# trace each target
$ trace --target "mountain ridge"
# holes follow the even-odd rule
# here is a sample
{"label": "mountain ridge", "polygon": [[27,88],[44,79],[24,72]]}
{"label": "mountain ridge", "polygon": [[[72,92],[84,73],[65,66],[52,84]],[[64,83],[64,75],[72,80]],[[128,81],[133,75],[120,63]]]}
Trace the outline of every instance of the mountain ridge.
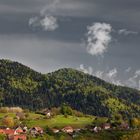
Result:
{"label": "mountain ridge", "polygon": [[34,110],[48,107],[58,107],[65,103],[69,105],[73,108],[87,114],[90,114],[100,116],[111,116],[115,113],[120,113],[125,116],[129,117],[134,116],[140,116],[140,91],[131,88],[119,86],[114,85],[94,76],[93,76],[71,68],[65,68],[46,74],[42,74],[20,63],[9,60],[1,59],[0,62],[0,106],[20,106],[26,108],[32,109]]}

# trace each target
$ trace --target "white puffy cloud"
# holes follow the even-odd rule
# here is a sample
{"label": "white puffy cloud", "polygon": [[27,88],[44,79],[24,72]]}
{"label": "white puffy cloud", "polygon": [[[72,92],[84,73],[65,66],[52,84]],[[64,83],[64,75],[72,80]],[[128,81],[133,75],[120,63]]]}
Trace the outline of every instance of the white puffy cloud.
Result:
{"label": "white puffy cloud", "polygon": [[44,30],[49,31],[54,31],[57,27],[58,29],[57,19],[55,17],[51,16],[45,16],[45,18],[40,21],[40,23]]}
{"label": "white puffy cloud", "polygon": [[33,17],[29,19],[29,26],[35,27],[40,26],[40,21],[38,17]]}
{"label": "white puffy cloud", "polygon": [[111,78],[115,78],[117,75],[117,69],[115,68],[111,70],[107,73],[107,77]]}
{"label": "white puffy cloud", "polygon": [[122,81],[118,79],[118,70],[115,68],[114,68],[110,70],[106,73],[105,74],[105,80],[112,83],[116,85],[120,85],[123,86],[123,85]]}
{"label": "white puffy cloud", "polygon": [[40,15],[35,17],[30,18],[29,21],[29,25],[32,27],[40,27],[45,31],[53,31],[59,27],[58,22],[56,21],[58,21],[56,17],[50,14],[52,12],[50,11],[55,11],[55,8],[56,6],[59,2],[59,0],[53,0],[52,2],[51,0],[47,7],[43,8],[40,12]]}
{"label": "white puffy cloud", "polygon": [[29,23],[30,26],[35,27],[41,27],[43,30],[48,31],[53,31],[58,28],[57,20],[58,19],[52,16],[47,15],[43,18],[37,17],[30,18]]}
{"label": "white puffy cloud", "polygon": [[136,70],[136,71],[133,76],[128,79],[126,83],[131,87],[140,89],[140,70]]}
{"label": "white puffy cloud", "polygon": [[134,77],[130,77],[127,81],[126,79],[126,85],[128,85],[130,87],[136,88],[137,87],[137,83],[135,78]]}
{"label": "white puffy cloud", "polygon": [[80,68],[77,69],[79,69],[83,72],[87,74],[92,74],[93,70],[92,71],[92,67],[88,67],[87,70],[83,64],[80,64]]}
{"label": "white puffy cloud", "polygon": [[95,76],[97,76],[99,78],[103,79],[103,76],[104,72],[102,71],[97,71],[96,73],[95,71]]}
{"label": "white puffy cloud", "polygon": [[105,52],[106,52],[112,39],[111,34],[112,28],[110,24],[104,23],[100,23],[96,22],[98,23],[93,23],[92,25],[87,27],[88,31],[87,36],[87,50],[89,54],[94,55],[101,55]]}
{"label": "white puffy cloud", "polygon": [[[79,68],[79,70],[81,70],[83,72],[87,74],[87,73],[91,75],[95,76],[108,82],[112,83],[116,85],[127,86],[133,88],[135,88],[140,90],[140,70],[136,70],[133,74],[132,76],[127,79],[120,79],[119,77],[117,68],[114,68],[107,71],[95,70],[91,67],[87,67],[87,69],[82,63]],[[125,70],[126,71],[128,70],[129,73],[131,69],[131,67],[129,67],[129,68]]]}
{"label": "white puffy cloud", "polygon": [[92,67],[90,67],[86,68],[82,63],[78,69],[87,74],[89,74],[95,76],[104,80],[111,83],[118,85],[123,85],[123,84],[118,78],[117,80],[117,76],[118,72],[116,68],[110,70],[106,72],[104,71],[99,71],[101,70],[94,71]]}
{"label": "white puffy cloud", "polygon": [[88,71],[84,66],[83,64],[80,64],[80,70],[85,73],[88,73]]}
{"label": "white puffy cloud", "polygon": [[128,35],[132,34],[133,35],[137,35],[139,33],[135,31],[131,31],[126,29],[120,29],[118,32],[118,34],[123,35]]}

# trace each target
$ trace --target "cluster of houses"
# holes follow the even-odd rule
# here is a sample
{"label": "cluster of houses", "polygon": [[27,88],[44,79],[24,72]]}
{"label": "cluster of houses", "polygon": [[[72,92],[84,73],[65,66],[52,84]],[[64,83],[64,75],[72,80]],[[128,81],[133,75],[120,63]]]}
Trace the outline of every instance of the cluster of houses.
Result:
{"label": "cluster of houses", "polygon": [[19,127],[15,129],[5,128],[0,128],[0,134],[6,135],[8,140],[20,140],[18,139],[23,140],[27,140],[26,131],[26,126],[25,129],[23,129],[20,127]]}
{"label": "cluster of houses", "polygon": [[43,129],[40,127],[32,127],[32,128],[28,130],[28,128],[26,126],[22,128],[23,127],[18,126],[20,127],[15,128],[17,129],[4,128],[0,128],[0,134],[6,135],[7,136],[7,140],[20,140],[18,139],[23,140],[27,140],[27,133],[31,134],[32,136],[36,136],[41,135],[44,133]]}
{"label": "cluster of houses", "polygon": [[53,128],[52,131],[53,133],[57,133],[61,132],[68,133],[70,134],[74,132],[74,130],[71,126],[67,126],[61,129],[59,129]]}
{"label": "cluster of houses", "polygon": [[[29,134],[34,137],[43,135],[45,133],[43,129],[43,128],[37,126],[35,127],[30,128],[32,129],[28,129],[26,126],[22,128],[22,126],[21,128],[20,126],[15,129],[5,128],[0,128],[0,134],[3,134],[7,136],[7,140],[27,140],[27,134]],[[75,129],[70,126],[67,126],[61,129],[53,128],[50,130],[55,134],[61,132],[68,133],[66,134],[71,134],[73,136],[77,133],[83,130],[88,130],[92,132],[96,132],[96,133],[101,131],[102,130],[106,130],[113,129],[110,123],[105,123],[100,126],[93,126],[90,128],[79,129]],[[129,129],[129,125],[126,123],[122,123],[120,126],[121,129]]]}
{"label": "cluster of houses", "polygon": [[[100,126],[90,126],[90,128],[84,128],[80,129],[80,128],[75,129],[70,126],[67,126],[60,130],[58,129],[53,129],[51,130],[55,133],[59,133],[60,131],[66,133],[71,134],[77,132],[79,132],[83,130],[88,130],[92,132],[96,132],[96,133],[101,131],[102,130],[108,130],[117,129],[114,127],[109,123],[104,123]],[[121,124],[120,123],[119,129],[124,130],[128,130],[130,128],[128,123],[124,122]]]}
{"label": "cluster of houses", "polygon": [[[48,132],[43,130],[44,129],[38,126],[34,127],[33,127],[29,129],[26,126],[22,127],[21,127],[20,126],[15,129],[6,128],[0,127],[0,134],[2,134],[6,136],[7,138],[7,140],[27,140],[27,135],[29,135],[33,137],[41,136],[45,133],[49,133]],[[55,134],[59,133],[61,132],[69,134],[72,136],[76,136],[79,132],[82,132],[82,130],[88,130],[92,132],[96,132],[95,133],[99,132],[103,130],[112,130],[113,128],[113,126],[109,123],[103,123],[102,125],[98,126],[94,125],[96,126],[90,126],[90,128],[83,128],[83,129],[81,128],[75,129],[70,126],[65,126],[65,127],[61,129],[53,128],[50,130]],[[121,129],[129,129],[129,127],[128,123],[124,122],[118,127]],[[43,112],[47,117],[48,118],[52,117],[51,116],[51,111],[49,110],[44,110],[44,112]],[[24,118],[24,114],[22,113],[17,113],[16,115],[17,119],[19,119]]]}
{"label": "cluster of houses", "polygon": [[[32,129],[28,129],[26,126],[22,128],[23,127],[18,126],[20,127],[15,128],[17,129],[4,128],[0,128],[0,134],[6,135],[7,139],[8,140],[27,140],[27,134],[29,134],[33,137],[40,136],[44,134],[44,132],[43,128],[37,126],[35,127],[30,128]],[[69,134],[74,132],[74,129],[70,126],[66,126],[68,127],[65,127],[62,129],[61,130],[53,128],[54,129],[51,129],[54,134],[55,132],[55,134],[60,132],[61,131],[65,133],[69,133]]]}
{"label": "cluster of houses", "polygon": [[109,123],[104,123],[100,126],[95,126],[90,129],[90,131],[96,132],[96,133],[101,131],[102,130],[112,130],[118,128],[116,129],[127,130],[130,128],[128,123],[124,122],[123,122],[118,126],[119,127],[113,126]]}
{"label": "cluster of houses", "polygon": [[40,127],[33,127],[30,129],[29,130],[26,126],[22,128],[23,127],[18,126],[20,127],[15,128],[17,129],[4,128],[0,128],[0,134],[6,135],[7,136],[7,140],[27,140],[27,134],[29,134],[34,137],[38,136],[43,135],[44,132],[42,128]]}

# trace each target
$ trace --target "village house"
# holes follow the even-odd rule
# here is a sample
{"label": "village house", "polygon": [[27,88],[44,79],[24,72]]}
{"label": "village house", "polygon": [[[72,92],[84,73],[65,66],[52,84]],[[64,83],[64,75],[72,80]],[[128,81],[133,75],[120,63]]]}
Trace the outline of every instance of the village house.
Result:
{"label": "village house", "polygon": [[28,130],[27,126],[24,126],[23,128],[23,132],[26,133]]}
{"label": "village house", "polygon": [[97,133],[97,132],[101,131],[101,127],[95,126],[92,130],[92,131]]}
{"label": "village house", "polygon": [[93,129],[94,132],[98,132],[98,127],[96,125]]}
{"label": "village house", "polygon": [[5,134],[4,130],[2,129],[0,129],[0,134]]}
{"label": "village house", "polygon": [[23,129],[19,126],[20,127],[16,128],[14,133],[15,135],[19,134],[24,133]]}
{"label": "village house", "polygon": [[71,126],[68,126],[64,127],[61,131],[65,133],[73,133],[74,130],[73,129]]}
{"label": "village house", "polygon": [[16,135],[10,135],[8,136],[8,140],[27,140],[27,138],[26,134],[18,134]]}
{"label": "village house", "polygon": [[5,129],[0,129],[0,134],[4,134],[7,135],[8,140],[20,140],[18,139],[23,140],[27,140],[27,137],[25,133],[23,133],[23,131],[21,127],[18,127],[18,128],[14,130],[14,129],[7,128]]}
{"label": "village house", "polygon": [[103,124],[102,125],[102,129],[107,130],[111,128],[111,127],[110,123],[105,123]]}
{"label": "village house", "polygon": [[49,118],[51,117],[51,111],[49,110],[47,110],[44,112],[48,119]]}
{"label": "village house", "polygon": [[74,132],[78,133],[78,132],[82,130],[80,128],[76,128],[75,130],[74,128]]}
{"label": "village house", "polygon": [[45,115],[48,119],[49,118],[52,116],[52,113],[50,109],[46,108],[47,109],[43,109],[41,112],[41,114]]}
{"label": "village house", "polygon": [[128,123],[124,122],[122,124],[121,122],[120,128],[122,129],[126,129],[126,130],[130,128]]}
{"label": "village house", "polygon": [[0,129],[0,134],[10,135],[14,135],[15,131],[14,129],[7,128],[5,129]]}
{"label": "village house", "polygon": [[52,129],[53,133],[59,133],[60,130],[55,128]]}
{"label": "village house", "polygon": [[29,132],[30,132],[32,136],[42,135],[43,133],[43,129],[42,128],[37,126],[38,127],[34,127],[29,130]]}

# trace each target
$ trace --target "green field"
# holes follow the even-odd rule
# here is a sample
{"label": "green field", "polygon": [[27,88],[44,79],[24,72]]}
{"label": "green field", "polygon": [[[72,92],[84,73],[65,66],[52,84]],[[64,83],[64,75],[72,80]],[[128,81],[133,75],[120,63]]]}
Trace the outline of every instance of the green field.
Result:
{"label": "green field", "polygon": [[1,119],[5,116],[15,117],[17,115],[14,113],[0,113],[0,119]]}
{"label": "green field", "polygon": [[[93,120],[93,118],[89,117],[80,117],[68,116],[67,118],[62,115],[57,115],[59,116],[56,116],[50,119],[44,119],[43,117],[41,118],[42,117],[39,118],[33,118],[26,121],[28,127],[36,126],[40,125],[38,126],[45,127],[47,126],[52,127],[56,127],[61,128],[65,126],[70,125],[75,128],[82,128],[86,126],[87,125],[91,124]],[[34,115],[34,117],[36,116],[34,114],[30,114],[30,115]]]}
{"label": "green field", "polygon": [[[47,126],[52,127],[56,127],[61,128],[65,126],[70,125],[75,128],[82,128],[86,126],[87,125],[91,124],[93,121],[94,117],[80,117],[70,116],[64,117],[63,115],[59,115],[52,117],[54,118],[46,119],[45,116],[39,114],[33,113],[29,113],[29,115],[24,121],[24,122],[29,128],[34,126],[38,126],[43,127],[43,128]],[[9,116],[14,118],[16,116],[15,113],[0,113],[0,124],[2,124],[2,119],[3,117],[8,115]]]}

